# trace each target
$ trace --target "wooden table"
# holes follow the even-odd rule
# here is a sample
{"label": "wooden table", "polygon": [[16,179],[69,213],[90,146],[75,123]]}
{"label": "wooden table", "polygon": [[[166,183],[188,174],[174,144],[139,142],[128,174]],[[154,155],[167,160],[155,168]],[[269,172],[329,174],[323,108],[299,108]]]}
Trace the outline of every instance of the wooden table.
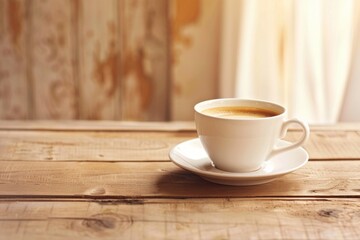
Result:
{"label": "wooden table", "polygon": [[[310,156],[310,161],[302,168],[265,185],[241,187],[227,186],[210,183],[193,174],[181,169],[169,161],[168,151],[178,143],[196,137],[193,123],[142,123],[98,122],[11,122],[2,121],[0,127],[0,239],[87,239],[91,238],[108,239],[360,239],[360,124],[347,124],[332,126],[312,126],[311,137],[305,147]],[[301,133],[298,129],[292,129],[287,138],[294,139]]]}

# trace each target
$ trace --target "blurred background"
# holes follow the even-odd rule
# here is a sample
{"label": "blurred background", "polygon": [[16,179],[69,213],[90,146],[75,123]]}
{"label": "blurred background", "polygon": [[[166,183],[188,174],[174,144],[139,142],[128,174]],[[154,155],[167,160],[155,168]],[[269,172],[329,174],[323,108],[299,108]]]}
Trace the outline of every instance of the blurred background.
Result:
{"label": "blurred background", "polygon": [[360,26],[360,1],[354,0],[171,0],[0,0],[0,119],[70,119],[156,121],[193,120],[193,107],[195,103],[207,99],[222,97],[255,98],[273,101],[287,106],[289,117],[297,116],[313,123],[332,123],[340,121],[360,121]]}

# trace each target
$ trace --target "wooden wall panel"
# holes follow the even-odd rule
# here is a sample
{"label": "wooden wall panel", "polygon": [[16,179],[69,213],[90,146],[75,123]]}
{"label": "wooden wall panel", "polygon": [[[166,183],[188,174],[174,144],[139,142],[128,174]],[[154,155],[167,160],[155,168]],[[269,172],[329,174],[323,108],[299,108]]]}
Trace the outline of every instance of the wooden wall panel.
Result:
{"label": "wooden wall panel", "polygon": [[99,1],[97,0],[79,0],[78,10],[79,18],[78,30],[79,70],[79,88],[80,94],[79,96],[80,118],[97,120],[100,119],[119,119],[119,100],[120,96],[119,77],[119,42],[117,38],[118,20],[118,1],[114,0]]}
{"label": "wooden wall panel", "polygon": [[168,117],[168,106],[169,108],[168,95],[169,70],[168,51],[168,7],[167,0],[146,0],[142,1],[130,0],[121,1],[119,14],[121,25],[120,31],[122,46],[122,96],[121,100],[122,104],[122,117],[126,120],[166,120]]}
{"label": "wooden wall panel", "polygon": [[171,70],[173,79],[172,86],[172,91],[171,120],[193,120],[193,106],[198,102],[203,100],[217,97],[218,62],[219,33],[221,1],[217,0],[171,0],[171,16],[172,40],[171,44],[172,60]]}
{"label": "wooden wall panel", "polygon": [[33,95],[34,107],[33,105],[34,117],[37,119],[72,119],[76,118],[77,114],[75,83],[75,51],[74,12],[73,6],[70,0],[31,0],[31,20],[30,49],[32,81],[34,94]]}
{"label": "wooden wall panel", "polygon": [[25,119],[29,118],[28,94],[27,73],[27,52],[26,39],[27,35],[26,14],[26,0],[0,0],[0,119]]}
{"label": "wooden wall panel", "polygon": [[216,0],[39,0],[0,0],[0,119],[71,119],[159,121],[170,120],[193,120],[193,106],[196,102],[217,96],[217,69],[219,29],[221,1]]}

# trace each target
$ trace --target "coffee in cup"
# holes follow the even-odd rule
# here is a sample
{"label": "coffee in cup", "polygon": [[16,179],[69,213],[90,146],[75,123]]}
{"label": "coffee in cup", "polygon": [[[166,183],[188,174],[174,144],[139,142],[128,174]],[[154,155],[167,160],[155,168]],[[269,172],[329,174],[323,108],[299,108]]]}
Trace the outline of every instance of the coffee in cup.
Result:
{"label": "coffee in cup", "polygon": [[221,117],[233,119],[246,119],[257,118],[272,117],[277,115],[279,113],[266,109],[258,108],[254,107],[238,106],[222,106],[224,107],[219,107],[209,108],[202,111],[203,114],[209,115],[217,117]]}
{"label": "coffee in cup", "polygon": [[[204,101],[195,105],[195,121],[198,135],[203,146],[216,168],[230,172],[250,172],[259,169],[265,161],[275,155],[301,146],[308,138],[310,133],[308,125],[304,122],[296,119],[285,120],[286,112],[285,108],[277,104],[259,100],[253,100],[230,98],[225,99],[217,99]],[[289,125],[294,123],[300,125],[304,133],[299,140],[286,146],[280,147],[276,147],[276,142],[284,136],[285,136]]]}

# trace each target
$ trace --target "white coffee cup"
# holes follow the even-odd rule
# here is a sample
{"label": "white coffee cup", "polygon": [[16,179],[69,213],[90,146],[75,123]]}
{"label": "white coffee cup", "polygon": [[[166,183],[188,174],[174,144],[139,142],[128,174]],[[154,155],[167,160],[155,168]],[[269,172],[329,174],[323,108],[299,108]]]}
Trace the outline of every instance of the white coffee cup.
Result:
{"label": "white coffee cup", "polygon": [[[295,119],[285,120],[286,112],[285,108],[277,104],[259,100],[228,98],[226,99],[216,99],[204,101],[195,105],[195,120],[197,132],[203,146],[216,168],[230,172],[251,172],[259,169],[265,161],[277,154],[299,147],[304,144],[310,134],[309,126],[305,122]],[[303,133],[300,139],[287,146],[279,147],[275,146],[279,139],[285,136],[288,129],[289,125],[294,123],[298,124],[302,128]],[[254,115],[264,110],[273,114],[265,117],[253,116],[243,116],[231,115],[223,116],[222,111],[229,110],[228,107],[237,109],[244,108],[255,111]]]}

